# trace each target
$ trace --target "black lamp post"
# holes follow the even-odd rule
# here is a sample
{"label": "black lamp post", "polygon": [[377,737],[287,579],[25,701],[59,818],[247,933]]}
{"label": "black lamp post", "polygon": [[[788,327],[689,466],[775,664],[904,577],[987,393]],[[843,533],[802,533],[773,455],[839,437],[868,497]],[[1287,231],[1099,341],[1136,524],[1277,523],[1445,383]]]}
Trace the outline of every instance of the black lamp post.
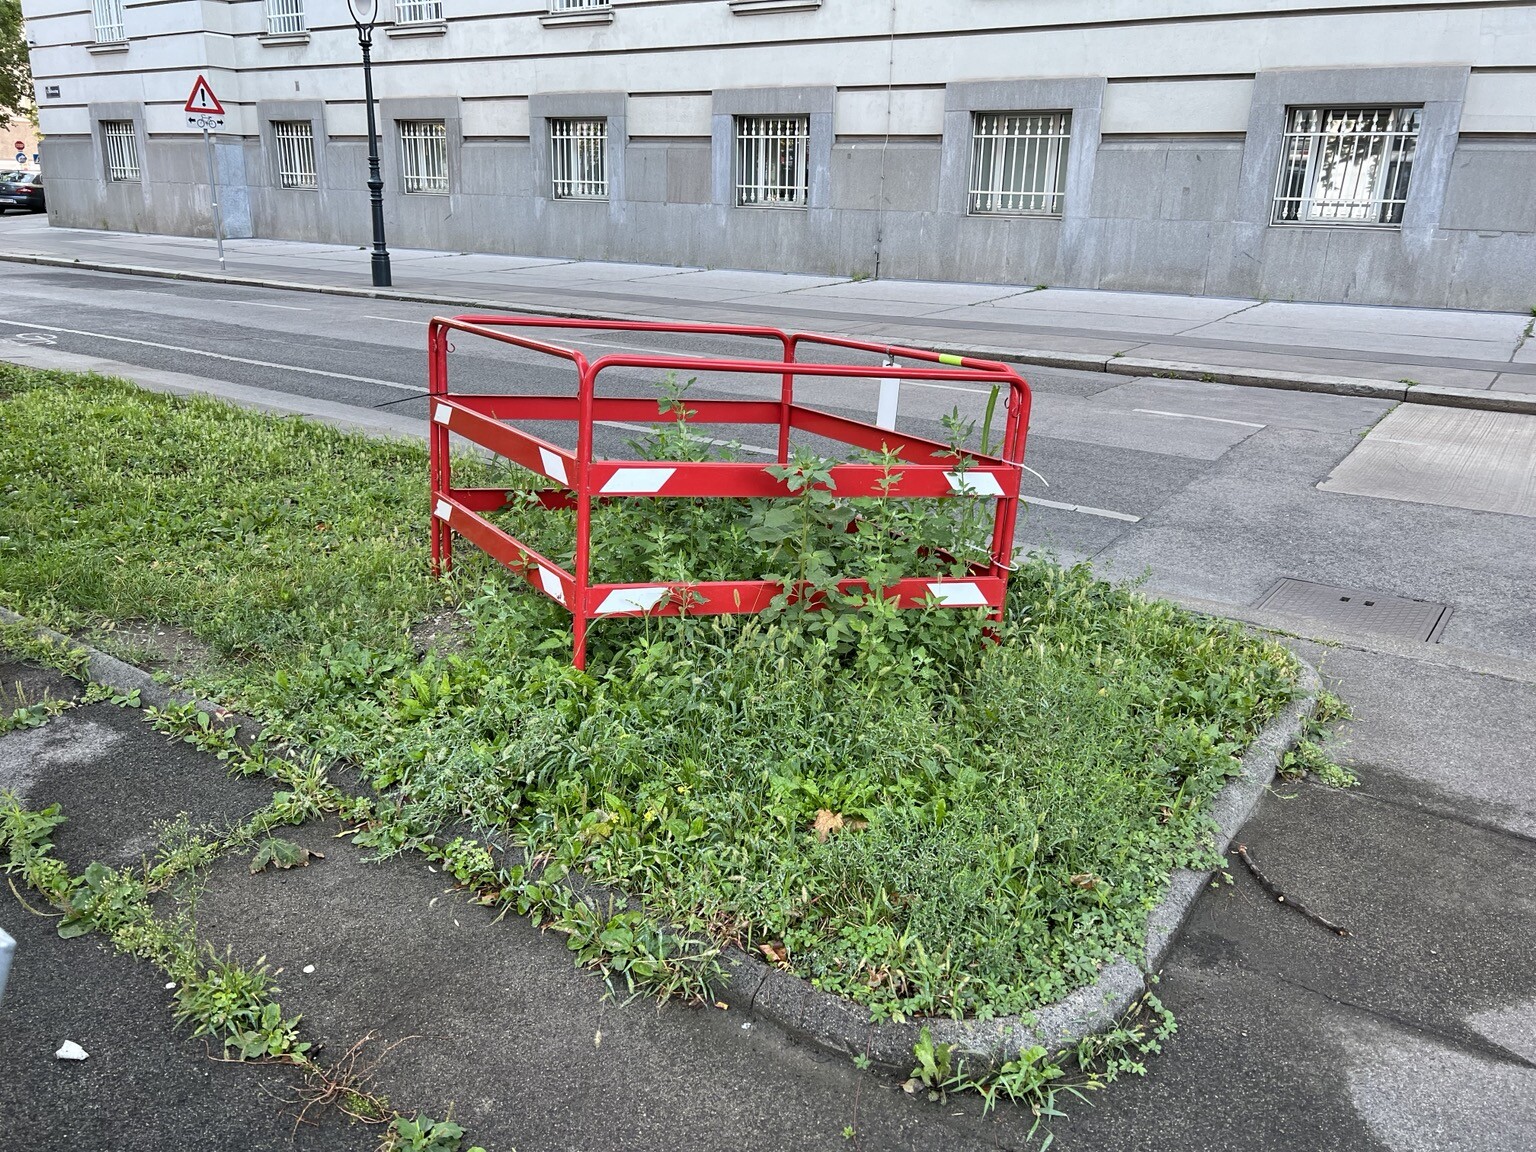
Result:
{"label": "black lamp post", "polygon": [[369,158],[369,175],[367,183],[371,205],[373,240],[372,257],[372,282],[375,287],[389,287],[392,283],[389,257],[385,244],[382,189],[383,185],[380,168],[371,76],[371,38],[378,15],[378,0],[347,0],[350,13],[357,28],[362,53],[367,115]]}

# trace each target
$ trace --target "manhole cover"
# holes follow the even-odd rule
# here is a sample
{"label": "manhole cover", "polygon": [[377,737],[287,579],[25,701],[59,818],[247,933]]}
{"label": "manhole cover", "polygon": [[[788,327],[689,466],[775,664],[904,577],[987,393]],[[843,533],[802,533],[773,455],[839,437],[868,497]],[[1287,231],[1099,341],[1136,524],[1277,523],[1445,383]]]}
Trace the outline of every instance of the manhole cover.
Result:
{"label": "manhole cover", "polygon": [[1254,607],[1300,615],[1337,625],[1347,630],[1384,634],[1419,641],[1438,641],[1451,613],[1450,605],[1406,598],[1355,588],[1333,586],[1286,577],[1259,600]]}

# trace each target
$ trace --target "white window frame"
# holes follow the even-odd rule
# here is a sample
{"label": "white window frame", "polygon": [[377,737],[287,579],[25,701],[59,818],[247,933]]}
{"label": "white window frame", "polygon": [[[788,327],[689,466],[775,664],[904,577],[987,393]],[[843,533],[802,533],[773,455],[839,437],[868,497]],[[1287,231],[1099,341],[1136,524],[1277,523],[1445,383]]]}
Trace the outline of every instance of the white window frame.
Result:
{"label": "white window frame", "polygon": [[313,121],[305,119],[295,120],[275,120],[271,122],[276,163],[276,173],[279,186],[285,189],[317,189],[318,183]]}
{"label": "white window frame", "polygon": [[972,215],[992,215],[1061,217],[1065,202],[1072,115],[1071,110],[972,111],[967,212]]}
{"label": "white window frame", "polygon": [[131,120],[100,120],[103,153],[106,164],[106,174],[109,182],[140,182],[142,178],[135,123]]}
{"label": "white window frame", "polygon": [[610,197],[607,169],[607,119],[602,117],[577,117],[573,118],[549,118],[551,194],[556,199],[604,201]]}
{"label": "white window frame", "polygon": [[736,115],[733,119],[732,157],[733,206],[750,208],[805,209],[809,204],[810,117],[806,115],[770,115]]}
{"label": "white window frame", "polygon": [[395,25],[425,24],[440,23],[444,21],[444,11],[443,0],[396,0],[395,11]]}
{"label": "white window frame", "polygon": [[125,40],[125,21],[123,0],[92,0],[92,8],[95,42],[99,44],[106,43],[118,43]]}
{"label": "white window frame", "polygon": [[1364,228],[1401,228],[1424,114],[1422,105],[1328,106],[1288,106],[1269,223],[1279,226],[1334,226]]}
{"label": "white window frame", "polygon": [[446,121],[439,119],[397,120],[401,146],[402,191],[407,194],[443,195],[450,193]]}
{"label": "white window frame", "polygon": [[562,15],[567,13],[607,9],[611,7],[611,0],[549,0],[548,11],[549,15]]}
{"label": "white window frame", "polygon": [[299,35],[307,30],[305,7],[305,0],[266,0],[265,9],[267,35],[272,36]]}

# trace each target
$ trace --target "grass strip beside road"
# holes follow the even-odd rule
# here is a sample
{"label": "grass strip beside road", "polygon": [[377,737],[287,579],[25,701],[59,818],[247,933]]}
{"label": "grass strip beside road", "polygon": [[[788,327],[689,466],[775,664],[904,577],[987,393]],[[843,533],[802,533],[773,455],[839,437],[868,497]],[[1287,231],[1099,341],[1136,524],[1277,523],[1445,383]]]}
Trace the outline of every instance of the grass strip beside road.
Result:
{"label": "grass strip beside road", "polygon": [[[0,366],[0,602],[55,627],[99,638],[115,623],[145,621],[190,631],[212,652],[191,685],[328,755],[355,763],[389,804],[393,817],[360,835],[381,852],[424,846],[457,819],[509,834],[546,868],[577,871],[637,897],[648,915],[715,942],[735,941],[884,1017],[994,1015],[1033,1010],[1088,982],[1115,954],[1139,954],[1148,914],[1176,866],[1214,866],[1209,801],[1235,770],[1242,747],[1292,695],[1296,664],[1284,647],[1035,558],[1018,569],[996,645],[981,642],[982,620],[971,611],[890,612],[877,602],[824,614],[604,622],[587,673],[569,667],[569,618],[466,547],[454,578],[435,584],[426,573],[426,451],[199,400],[151,395],[119,381]],[[847,550],[797,547],[848,510],[805,498],[803,525],[767,517],[723,527],[736,553],[757,541],[768,573],[853,563]],[[646,543],[699,535],[700,504],[656,501],[653,515],[612,518],[608,546],[637,562],[664,558]],[[517,502],[502,513],[513,528],[536,511]]]}

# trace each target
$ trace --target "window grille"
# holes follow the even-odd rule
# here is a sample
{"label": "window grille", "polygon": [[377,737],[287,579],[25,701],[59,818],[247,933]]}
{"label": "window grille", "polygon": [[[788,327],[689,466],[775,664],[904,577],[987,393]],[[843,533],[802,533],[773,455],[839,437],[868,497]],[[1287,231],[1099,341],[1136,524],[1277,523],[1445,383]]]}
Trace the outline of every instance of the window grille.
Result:
{"label": "window grille", "polygon": [[272,125],[276,147],[279,185],[284,188],[316,188],[317,182],[313,126],[310,120],[298,121],[274,121]]}
{"label": "window grille", "polygon": [[396,24],[410,24],[440,22],[444,19],[442,0],[396,0]]}
{"label": "window grille", "polygon": [[809,117],[803,116],[742,116],[735,119],[735,160],[736,206],[804,208],[808,202]]}
{"label": "window grille", "polygon": [[129,181],[139,181],[141,177],[134,124],[131,120],[101,121],[102,135],[109,179],[114,182]]}
{"label": "window grille", "polygon": [[92,8],[96,43],[110,43],[125,40],[124,13],[123,0],[93,0]]}
{"label": "window grille", "polygon": [[591,9],[601,9],[610,7],[611,0],[550,0],[549,7],[550,14],[554,14]]}
{"label": "window grille", "polygon": [[1367,226],[1401,226],[1423,109],[1418,107],[1372,108],[1311,108],[1289,108],[1282,156],[1276,184],[1272,223],[1310,223]]}
{"label": "window grille", "polygon": [[402,166],[403,188],[406,193],[433,193],[442,194],[448,192],[447,144],[445,122],[440,120],[428,121],[399,121],[402,150]]}
{"label": "window grille", "polygon": [[979,112],[973,114],[969,211],[973,214],[1060,215],[1063,209],[1071,116],[1070,112]]}
{"label": "window grille", "polygon": [[551,168],[554,198],[603,200],[609,198],[606,174],[607,122],[603,119],[550,119],[549,124],[551,147]]}
{"label": "window grille", "polygon": [[266,17],[267,33],[274,36],[302,33],[306,30],[304,7],[304,0],[266,0]]}

